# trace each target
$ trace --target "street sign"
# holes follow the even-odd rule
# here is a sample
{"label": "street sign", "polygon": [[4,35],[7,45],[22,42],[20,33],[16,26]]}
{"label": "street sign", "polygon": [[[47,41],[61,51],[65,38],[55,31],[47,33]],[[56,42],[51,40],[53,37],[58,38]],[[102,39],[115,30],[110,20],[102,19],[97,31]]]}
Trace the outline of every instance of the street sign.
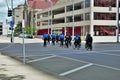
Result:
{"label": "street sign", "polygon": [[14,21],[10,21],[10,25],[13,29],[14,25]]}
{"label": "street sign", "polygon": [[25,28],[25,23],[23,19],[22,22],[22,28]]}

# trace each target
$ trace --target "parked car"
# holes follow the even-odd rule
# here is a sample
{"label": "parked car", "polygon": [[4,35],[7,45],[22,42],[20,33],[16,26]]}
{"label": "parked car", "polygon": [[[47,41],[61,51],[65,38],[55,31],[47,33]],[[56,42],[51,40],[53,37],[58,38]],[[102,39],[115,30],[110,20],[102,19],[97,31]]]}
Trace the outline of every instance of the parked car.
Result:
{"label": "parked car", "polygon": [[35,37],[31,34],[26,34],[22,35],[24,34],[22,33],[18,36],[21,38],[23,38],[23,35],[25,39],[26,38],[31,38],[31,39]]}
{"label": "parked car", "polygon": [[26,38],[33,38],[35,37],[31,34],[27,34]]}

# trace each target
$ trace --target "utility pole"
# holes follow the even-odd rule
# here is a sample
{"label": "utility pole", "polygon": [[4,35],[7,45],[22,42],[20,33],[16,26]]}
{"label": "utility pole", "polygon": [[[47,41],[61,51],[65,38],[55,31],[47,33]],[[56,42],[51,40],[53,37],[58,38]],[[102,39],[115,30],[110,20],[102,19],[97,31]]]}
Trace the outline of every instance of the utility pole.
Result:
{"label": "utility pole", "polygon": [[53,24],[52,20],[53,22],[53,17],[52,19],[53,15],[53,10],[52,12],[53,2],[50,0],[46,0],[49,2],[50,2],[51,7],[50,8],[50,13],[51,19],[50,17],[50,22],[51,28],[50,26],[51,30],[51,35],[52,33],[53,27],[52,23]]}
{"label": "utility pole", "polygon": [[[48,18],[48,26],[49,24],[48,31],[48,35],[50,32],[49,33],[50,24],[50,20]],[[50,13],[48,10],[48,15],[49,17]]]}
{"label": "utility pole", "polygon": [[74,41],[74,0],[72,0],[72,38]]}
{"label": "utility pole", "polygon": [[[53,29],[52,25],[53,27],[52,23],[53,25],[53,11],[52,6],[53,8],[53,4],[52,0],[47,0],[45,1],[50,2],[50,7],[51,5],[50,9],[50,13],[48,10],[48,16],[50,16],[50,20],[48,20],[48,24],[50,21],[50,23],[51,35],[53,30]],[[48,33],[50,33],[49,28],[48,29]]]}
{"label": "utility pole", "polygon": [[117,0],[117,20],[116,33],[117,39],[117,43],[119,43],[119,0]]}

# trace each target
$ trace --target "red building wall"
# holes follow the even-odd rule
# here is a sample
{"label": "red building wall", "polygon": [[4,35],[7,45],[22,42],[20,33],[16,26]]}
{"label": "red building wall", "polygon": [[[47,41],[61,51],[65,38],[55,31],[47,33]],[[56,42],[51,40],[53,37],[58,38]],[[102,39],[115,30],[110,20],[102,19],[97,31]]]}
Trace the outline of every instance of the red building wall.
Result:
{"label": "red building wall", "polygon": [[37,33],[37,35],[43,35],[45,33],[49,34],[48,33],[48,29],[41,29],[43,30],[38,30]]}
{"label": "red building wall", "polygon": [[[74,35],[81,35],[81,27],[74,27]],[[72,27],[67,27],[66,30],[66,35],[72,35]]]}

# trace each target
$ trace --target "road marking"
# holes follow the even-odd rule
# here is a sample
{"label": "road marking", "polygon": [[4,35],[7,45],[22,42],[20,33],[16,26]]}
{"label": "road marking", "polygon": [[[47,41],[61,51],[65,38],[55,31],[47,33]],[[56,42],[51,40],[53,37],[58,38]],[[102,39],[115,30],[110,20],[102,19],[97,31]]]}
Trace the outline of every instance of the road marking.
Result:
{"label": "road marking", "polygon": [[90,62],[80,60],[68,57],[63,57],[65,56],[56,55],[59,57],[71,60],[79,62],[85,63],[89,64]]}
{"label": "road marking", "polygon": [[86,63],[90,63],[94,65],[102,67],[111,69],[115,70],[120,71],[120,68],[113,67],[109,66],[101,65],[102,64],[93,63],[86,61],[75,59],[69,57],[59,56],[60,57],[67,59],[69,59],[75,61]]}
{"label": "road marking", "polygon": [[101,54],[113,56],[120,56],[119,54],[108,53],[102,52],[92,51],[99,54]]}
{"label": "road marking", "polygon": [[[41,54],[39,55],[28,55],[30,56],[27,55],[26,57],[35,57],[38,56],[36,57],[41,56],[50,56],[54,54]],[[17,56],[20,57],[24,57],[22,56]]]}
{"label": "road marking", "polygon": [[77,71],[88,67],[93,65],[94,64],[90,63],[89,64],[76,68],[66,72],[59,74],[60,76],[64,76],[68,75]]}
{"label": "road marking", "polygon": [[115,52],[113,51],[118,52],[120,51],[120,50],[103,50],[100,52],[110,51]]}
{"label": "road marking", "polygon": [[[120,54],[107,53],[106,53],[103,51],[100,52],[96,51],[88,51],[88,52],[76,53],[74,54],[85,54],[83,53],[88,54],[93,54],[97,53],[102,55],[102,54],[106,55],[115,56],[119,57],[120,55]],[[92,53],[93,52],[95,53]]]}
{"label": "road marking", "polygon": [[14,45],[12,44],[11,44],[6,47],[4,47],[0,49],[1,51],[6,49]]}
{"label": "road marking", "polygon": [[102,67],[107,68],[118,71],[120,71],[120,69],[118,68],[107,66],[94,63],[93,62],[94,65]]}
{"label": "road marking", "polygon": [[42,58],[29,61],[26,63],[30,63],[43,60],[53,58],[57,56],[55,55],[51,56]]}

